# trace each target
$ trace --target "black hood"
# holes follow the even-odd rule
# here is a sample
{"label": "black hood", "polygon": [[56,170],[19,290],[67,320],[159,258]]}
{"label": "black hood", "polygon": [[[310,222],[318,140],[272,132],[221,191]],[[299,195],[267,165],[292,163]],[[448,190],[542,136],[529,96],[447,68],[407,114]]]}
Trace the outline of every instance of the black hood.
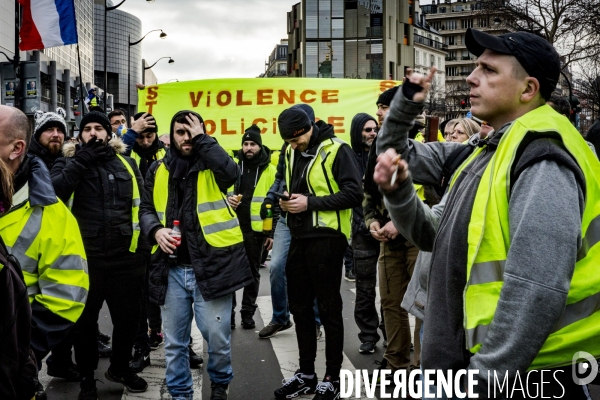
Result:
{"label": "black hood", "polygon": [[242,162],[252,166],[256,165],[261,169],[270,163],[271,159],[270,160],[271,151],[268,147],[263,145],[257,157],[252,160],[247,160],[243,153],[243,149],[237,150],[237,158],[240,162],[240,165]]}
{"label": "black hood", "polygon": [[[174,131],[174,125],[176,121],[177,118],[184,114],[192,114],[196,116],[200,121],[203,125],[204,121],[203,118],[197,113],[193,111],[188,110],[184,110],[176,113],[173,117],[170,124],[170,133],[169,131],[170,139],[170,144],[171,142],[170,150],[175,153],[181,156],[180,152],[175,148]],[[157,137],[158,139],[158,134]]]}
{"label": "black hood", "polygon": [[357,156],[361,156],[364,154],[368,153],[368,151],[365,152],[363,143],[362,142],[362,130],[364,126],[368,121],[373,120],[377,125],[377,120],[370,115],[365,113],[359,113],[354,116],[351,123],[350,133],[351,141],[351,146],[354,152]]}
{"label": "black hood", "polygon": [[313,132],[308,146],[307,153],[312,154],[316,153],[318,146],[324,141],[335,137],[333,126],[321,120],[313,124]]}

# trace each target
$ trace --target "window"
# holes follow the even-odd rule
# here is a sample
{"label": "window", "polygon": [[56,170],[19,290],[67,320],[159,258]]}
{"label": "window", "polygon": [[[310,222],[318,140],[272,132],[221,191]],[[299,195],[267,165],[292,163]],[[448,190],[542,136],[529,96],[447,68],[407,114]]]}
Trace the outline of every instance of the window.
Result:
{"label": "window", "polygon": [[420,52],[419,50],[415,50],[415,66],[420,65]]}
{"label": "window", "polygon": [[455,20],[450,20],[446,22],[448,23],[447,24],[446,29],[451,30],[457,29],[457,21]]}
{"label": "window", "polygon": [[461,28],[463,29],[472,28],[473,26],[473,19],[464,19],[462,20],[461,21]]}

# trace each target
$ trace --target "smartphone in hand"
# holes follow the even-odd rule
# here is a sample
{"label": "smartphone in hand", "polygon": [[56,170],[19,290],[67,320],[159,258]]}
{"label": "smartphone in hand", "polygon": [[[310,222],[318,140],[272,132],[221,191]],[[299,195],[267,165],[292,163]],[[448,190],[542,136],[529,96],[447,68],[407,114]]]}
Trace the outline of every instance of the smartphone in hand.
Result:
{"label": "smartphone in hand", "polygon": [[276,192],[274,192],[275,196],[276,196],[280,199],[285,201],[289,201],[290,199],[290,197],[282,193]]}

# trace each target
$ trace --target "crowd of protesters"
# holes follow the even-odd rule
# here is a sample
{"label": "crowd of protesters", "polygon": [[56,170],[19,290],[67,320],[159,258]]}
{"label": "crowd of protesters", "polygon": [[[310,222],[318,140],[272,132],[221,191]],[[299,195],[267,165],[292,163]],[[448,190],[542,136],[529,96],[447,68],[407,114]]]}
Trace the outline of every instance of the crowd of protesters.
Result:
{"label": "crowd of protesters", "polygon": [[[599,295],[600,166],[594,150],[600,136],[597,121],[584,140],[569,121],[568,102],[553,94],[561,69],[556,49],[538,37],[520,32],[495,37],[469,28],[466,35],[467,48],[479,58],[468,79],[472,118],[447,119],[439,125],[438,140],[430,141],[431,117],[422,113],[435,68],[426,77],[409,70],[402,85],[385,91],[350,122],[350,143],[343,142],[307,103],[284,109],[277,121],[283,146],[278,153],[263,145],[259,126],[246,128],[238,151],[230,154],[205,132],[202,115],[185,109],[173,115],[167,134],[160,136],[155,119],[149,113],[138,113],[128,122],[123,111],[85,113],[75,142],[68,137],[64,111],[36,113],[34,128],[22,111],[0,105],[0,280],[3,285],[0,382],[1,399],[42,399],[46,395],[36,376],[47,355],[48,375],[80,383],[79,400],[97,400],[95,373],[99,357],[111,357],[105,377],[135,393],[147,391],[148,383],[138,374],[150,364],[150,352],[164,344],[167,388],[173,399],[192,399],[194,394],[191,370],[205,363],[190,347],[193,317],[207,345],[211,400],[226,400],[233,377],[230,331],[235,328],[235,292],[242,289],[241,328],[254,330],[261,263],[271,250],[270,279],[273,314],[256,339],[266,339],[295,326],[300,368],[273,392],[276,400],[314,394],[316,400],[339,399],[344,342],[341,278],[356,282],[355,322],[359,330],[356,346],[361,354],[373,354],[380,341],[385,350],[379,369],[395,371],[479,369],[481,379],[475,393],[484,394],[487,370],[512,379],[521,371],[550,369],[560,378],[546,389],[546,396],[566,391],[568,399],[586,398],[586,388],[573,383],[570,372],[573,354],[582,350],[600,359]],[[325,330],[325,376],[317,377],[315,364],[321,327]],[[113,324],[112,338],[98,330],[99,312],[106,301]],[[408,313],[417,319],[412,333]]]}

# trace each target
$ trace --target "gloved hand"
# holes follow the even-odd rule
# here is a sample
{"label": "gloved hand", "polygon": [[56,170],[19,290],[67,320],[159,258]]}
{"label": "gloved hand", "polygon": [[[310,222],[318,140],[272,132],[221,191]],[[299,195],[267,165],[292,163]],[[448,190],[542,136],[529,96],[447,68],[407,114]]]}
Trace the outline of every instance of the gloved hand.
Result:
{"label": "gloved hand", "polygon": [[273,210],[273,204],[274,204],[272,200],[268,198],[266,198],[261,205],[260,214],[261,219],[265,219],[267,216],[267,209],[266,205],[269,204],[271,205],[271,209]]}
{"label": "gloved hand", "polygon": [[108,151],[108,147],[104,145],[102,141],[97,139],[98,138],[94,137],[81,147],[79,151],[75,154],[74,158],[79,162],[85,167],[88,168],[95,164],[101,157],[105,156]]}

